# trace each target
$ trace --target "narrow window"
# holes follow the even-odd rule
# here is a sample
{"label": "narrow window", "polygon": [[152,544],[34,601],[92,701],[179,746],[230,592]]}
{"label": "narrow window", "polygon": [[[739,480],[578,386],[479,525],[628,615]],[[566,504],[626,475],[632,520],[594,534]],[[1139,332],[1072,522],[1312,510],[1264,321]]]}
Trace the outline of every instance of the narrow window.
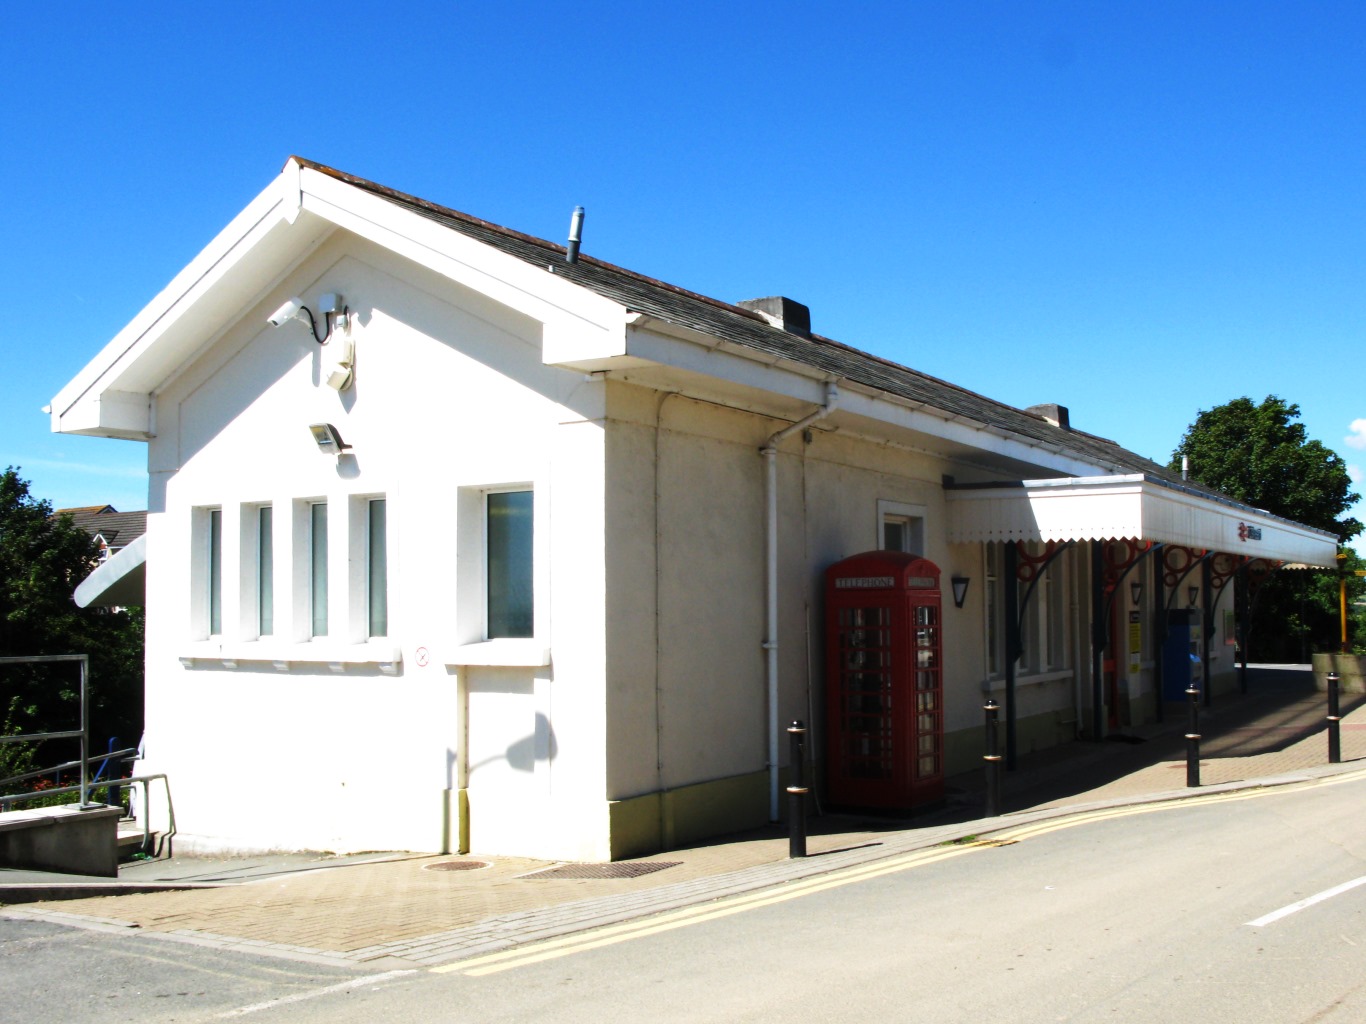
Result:
{"label": "narrow window", "polygon": [[368,593],[368,634],[372,637],[388,636],[387,591],[387,510],[386,499],[373,499],[368,502],[368,557],[367,561]]}
{"label": "narrow window", "polygon": [[487,561],[486,618],[488,638],[515,637],[531,637],[533,633],[533,493],[528,491],[490,492],[486,499],[486,555]]}
{"label": "narrow window", "polygon": [[216,636],[222,634],[222,509],[211,509],[208,513],[208,549],[209,562],[208,583],[209,587],[208,602],[209,634]]}
{"label": "narrow window", "polygon": [[909,524],[906,517],[900,516],[885,516],[883,522],[883,549],[901,552],[909,552]]}
{"label": "narrow window", "polygon": [[259,636],[268,636],[274,633],[273,600],[274,595],[273,578],[273,510],[271,506],[260,506],[257,515],[257,592],[258,632]]}
{"label": "narrow window", "polygon": [[914,505],[882,499],[877,501],[878,525],[878,542],[881,549],[923,556],[925,548],[925,510],[923,506]]}
{"label": "narrow window", "polygon": [[327,505],[324,501],[310,505],[310,583],[311,635],[316,637],[328,635],[328,564]]}
{"label": "narrow window", "polygon": [[1069,666],[1068,621],[1066,606],[1066,599],[1068,591],[1066,569],[1064,562],[1060,559],[1049,568],[1048,614],[1049,626],[1047,639],[1049,668],[1064,669]]}

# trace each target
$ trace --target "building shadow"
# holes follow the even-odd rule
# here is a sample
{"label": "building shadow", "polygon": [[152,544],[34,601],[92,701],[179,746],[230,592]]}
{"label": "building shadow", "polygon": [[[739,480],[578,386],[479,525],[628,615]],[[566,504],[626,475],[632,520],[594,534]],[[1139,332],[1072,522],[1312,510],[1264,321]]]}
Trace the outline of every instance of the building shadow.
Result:
{"label": "building shadow", "polygon": [[[1173,767],[1172,789],[1185,785],[1184,765],[1187,754],[1188,705],[1181,703],[1166,704],[1163,722],[1127,730],[1102,742],[1078,741],[1019,757],[1016,771],[1003,773],[1003,810],[1009,812],[1074,798],[1161,763]],[[1323,763],[1327,764],[1327,695],[1316,690],[1313,675],[1307,666],[1248,666],[1246,695],[1238,691],[1213,696],[1210,708],[1201,708],[1199,727],[1201,763],[1276,753],[1316,735],[1324,737]],[[983,813],[986,780],[983,770],[949,778],[945,810],[934,816],[936,823],[977,818]],[[1343,695],[1340,707],[1344,716],[1366,703],[1366,695]]]}

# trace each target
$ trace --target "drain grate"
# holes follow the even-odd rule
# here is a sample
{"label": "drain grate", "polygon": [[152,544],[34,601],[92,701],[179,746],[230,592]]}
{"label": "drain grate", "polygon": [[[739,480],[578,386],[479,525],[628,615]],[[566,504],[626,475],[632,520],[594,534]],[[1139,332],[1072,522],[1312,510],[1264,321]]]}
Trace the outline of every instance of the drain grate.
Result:
{"label": "drain grate", "polygon": [[435,863],[424,865],[424,870],[441,871],[468,871],[486,868],[490,866],[488,862],[477,860],[456,860]]}
{"label": "drain grate", "polygon": [[517,877],[524,879],[540,880],[555,879],[618,879],[638,877],[678,866],[681,862],[620,862],[602,864],[580,863],[565,864],[528,873]]}

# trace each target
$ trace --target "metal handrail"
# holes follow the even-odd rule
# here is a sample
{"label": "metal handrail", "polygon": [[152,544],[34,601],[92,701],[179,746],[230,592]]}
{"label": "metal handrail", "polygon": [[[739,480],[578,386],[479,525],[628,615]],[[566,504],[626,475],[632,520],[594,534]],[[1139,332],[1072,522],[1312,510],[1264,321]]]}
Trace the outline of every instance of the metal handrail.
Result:
{"label": "metal handrail", "polygon": [[[149,804],[149,783],[158,780],[163,781],[168,811],[168,828],[159,838],[159,843],[153,856],[160,857],[163,849],[169,846],[177,831],[173,803],[170,793],[168,776],[164,773],[153,773],[100,783],[90,788],[119,787],[132,784],[141,784],[143,796],[140,815],[143,831],[143,851],[147,850],[151,843]],[[0,810],[9,810],[17,802],[44,798],[80,790],[81,786],[65,786],[46,789],[40,791],[0,796]],[[100,806],[85,804],[81,806]]]}
{"label": "metal handrail", "polygon": [[[0,743],[8,743],[42,741],[47,739],[78,738],[84,734],[78,730],[59,732],[48,732],[28,734],[12,734],[0,735]],[[79,761],[72,764],[79,764]]]}
{"label": "metal handrail", "polygon": [[[0,788],[7,785],[62,772],[79,766],[80,762],[76,760],[28,772],[23,774],[0,779]],[[138,752],[137,748],[128,748],[102,755],[102,761],[130,760]],[[116,785],[120,780],[101,780],[97,778],[90,781],[90,788],[99,788],[106,783]],[[53,793],[55,789],[46,789],[39,793]],[[7,798],[0,795],[0,805]],[[45,738],[51,734],[35,734]]]}

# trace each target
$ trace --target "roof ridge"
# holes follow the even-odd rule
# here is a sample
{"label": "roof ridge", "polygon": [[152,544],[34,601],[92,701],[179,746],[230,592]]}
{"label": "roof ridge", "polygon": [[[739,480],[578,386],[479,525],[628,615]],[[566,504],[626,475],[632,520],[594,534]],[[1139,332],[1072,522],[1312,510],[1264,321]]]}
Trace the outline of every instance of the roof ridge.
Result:
{"label": "roof ridge", "polygon": [[[487,230],[563,254],[567,251],[566,246],[513,229],[378,183],[296,155],[289,157],[301,165],[390,200],[417,207],[446,217],[450,217]],[[759,323],[767,324],[766,320],[758,313],[735,304],[696,292],[580,252],[577,258],[578,262],[591,264],[631,278],[637,281],[729,311]]]}

